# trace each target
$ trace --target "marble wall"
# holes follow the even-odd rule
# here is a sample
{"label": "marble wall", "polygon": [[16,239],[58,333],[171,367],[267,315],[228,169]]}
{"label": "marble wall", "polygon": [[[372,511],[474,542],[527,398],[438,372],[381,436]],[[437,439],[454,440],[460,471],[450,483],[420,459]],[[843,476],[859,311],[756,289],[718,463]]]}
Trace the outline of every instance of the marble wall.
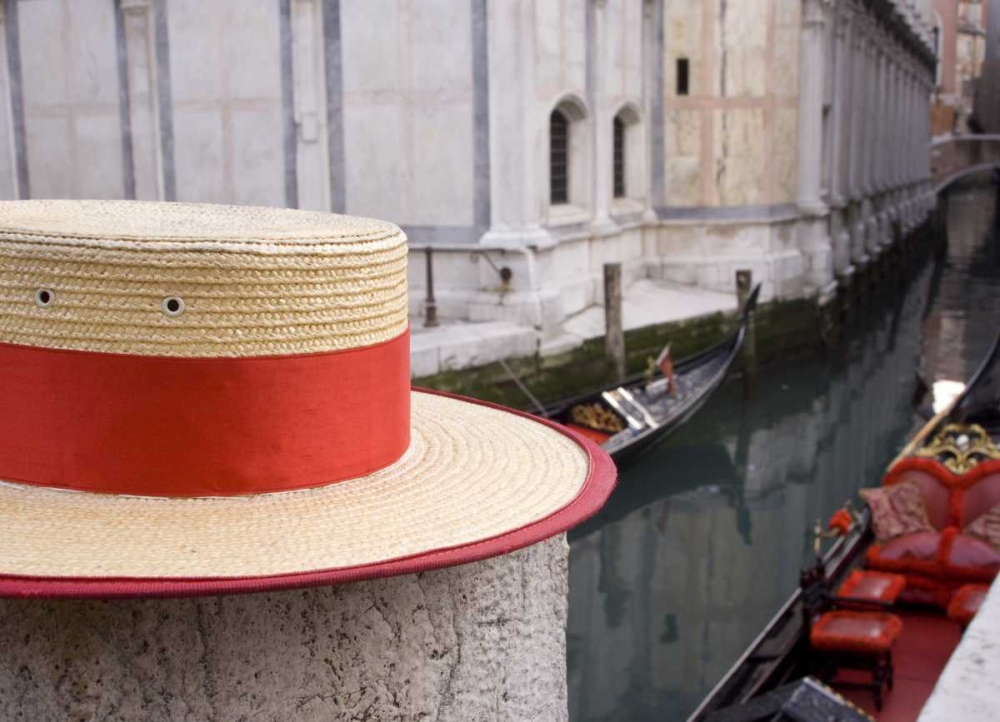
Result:
{"label": "marble wall", "polygon": [[[414,245],[433,244],[442,318],[515,320],[558,335],[561,319],[601,300],[601,264],[624,262],[627,282],[644,277],[671,279],[731,292],[734,268],[750,267],[765,285],[764,297],[830,296],[831,288],[885,246],[897,219],[909,228],[927,211],[925,116],[930,72],[923,59],[930,42],[930,0],[897,0],[891,20],[874,15],[866,0],[771,0],[749,3],[701,0],[276,0],[8,0],[3,4],[0,67],[0,197],[114,197],[280,205],[379,216],[403,225]],[[549,118],[557,106],[569,117],[569,203],[551,203],[549,186]],[[613,123],[624,122],[625,194],[613,195]],[[498,250],[469,259],[469,247],[516,250],[501,260]],[[497,263],[516,271],[510,284],[498,284]],[[412,273],[414,299],[422,297],[423,273]],[[678,90],[678,72],[687,64],[688,92]]]}

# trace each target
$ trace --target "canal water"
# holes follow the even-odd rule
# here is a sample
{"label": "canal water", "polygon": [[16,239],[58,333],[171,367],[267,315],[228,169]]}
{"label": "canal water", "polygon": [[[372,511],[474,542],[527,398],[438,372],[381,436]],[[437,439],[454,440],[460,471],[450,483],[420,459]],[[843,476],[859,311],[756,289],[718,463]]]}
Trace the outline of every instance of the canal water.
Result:
{"label": "canal water", "polygon": [[979,361],[1000,322],[1000,254],[996,249],[995,189],[988,186],[957,189],[946,198],[949,251],[943,263],[930,262],[907,284],[883,290],[831,349],[815,356],[762,369],[755,401],[745,401],[740,383],[725,385],[693,420],[661,448],[621,470],[620,485],[601,514],[570,534],[570,596],[567,653],[571,721],[684,720],[748,645],[796,586],[799,570],[811,552],[814,523],[830,514],[861,487],[877,485],[883,470],[916,427],[912,404],[918,371],[926,380],[964,380]]}

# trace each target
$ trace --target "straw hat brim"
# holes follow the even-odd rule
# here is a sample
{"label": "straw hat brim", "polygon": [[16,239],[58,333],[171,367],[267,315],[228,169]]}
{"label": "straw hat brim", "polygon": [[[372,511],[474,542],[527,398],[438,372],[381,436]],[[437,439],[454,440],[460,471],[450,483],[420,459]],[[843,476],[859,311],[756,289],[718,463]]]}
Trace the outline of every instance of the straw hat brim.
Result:
{"label": "straw hat brim", "polygon": [[598,511],[613,489],[617,473],[608,455],[592,442],[561,426],[501,407],[439,393],[414,390],[412,397],[411,445],[402,458],[392,466],[363,477],[318,488],[256,496],[180,499],[122,496],[50,489],[3,481],[0,488],[0,596],[101,597],[181,596],[271,590],[344,582],[423,571],[501,555],[563,532]]}

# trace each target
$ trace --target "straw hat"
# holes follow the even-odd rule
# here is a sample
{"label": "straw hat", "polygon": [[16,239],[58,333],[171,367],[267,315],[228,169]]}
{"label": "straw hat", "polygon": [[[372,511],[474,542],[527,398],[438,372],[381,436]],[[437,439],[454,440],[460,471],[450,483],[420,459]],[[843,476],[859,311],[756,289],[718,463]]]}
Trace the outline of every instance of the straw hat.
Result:
{"label": "straw hat", "polygon": [[375,220],[293,210],[170,203],[78,201],[20,201],[0,205],[0,595],[101,596],[179,595],[286,588],[413,572],[502,554],[563,531],[599,509],[614,485],[615,472],[608,456],[592,443],[556,425],[506,409],[448,395],[410,389],[405,236],[395,225]]}

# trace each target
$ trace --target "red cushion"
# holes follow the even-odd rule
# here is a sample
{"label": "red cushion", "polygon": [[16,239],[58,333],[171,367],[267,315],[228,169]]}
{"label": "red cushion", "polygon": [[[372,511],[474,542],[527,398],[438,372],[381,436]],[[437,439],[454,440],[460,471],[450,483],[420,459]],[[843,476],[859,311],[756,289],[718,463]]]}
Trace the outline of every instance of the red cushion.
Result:
{"label": "red cushion", "polygon": [[600,445],[609,439],[611,435],[602,431],[594,429],[574,423],[568,423],[564,425],[574,431],[582,435]]}
{"label": "red cushion", "polygon": [[967,527],[978,518],[1000,503],[1000,474],[989,474],[976,482],[965,491],[962,501],[962,527]]}
{"label": "red cushion", "polygon": [[872,527],[878,541],[883,543],[899,536],[923,532],[933,532],[935,529],[928,517],[926,506],[920,484],[915,479],[891,485],[868,489],[861,489],[859,493],[871,510]]}
{"label": "red cushion", "polygon": [[940,532],[919,532],[898,537],[872,548],[877,549],[875,556],[881,559],[894,561],[911,559],[916,560],[932,560],[936,557],[941,537]]}
{"label": "red cushion", "polygon": [[950,565],[958,567],[969,567],[979,569],[1000,569],[1000,551],[989,544],[977,538],[964,534],[957,534],[952,544],[948,561]]}
{"label": "red cushion", "polygon": [[841,597],[888,603],[894,602],[905,587],[905,579],[902,575],[860,570],[853,570],[837,591],[837,596]]}
{"label": "red cushion", "polygon": [[949,524],[949,508],[950,498],[949,489],[931,474],[926,471],[913,469],[908,469],[900,474],[894,483],[914,482],[919,485],[928,519],[936,529],[941,530]]}
{"label": "red cushion", "polygon": [[810,640],[813,647],[819,650],[871,653],[882,653],[888,651],[902,630],[902,622],[896,615],[886,613],[843,611],[832,611],[822,615],[811,628]]}
{"label": "red cushion", "polygon": [[989,591],[989,585],[963,585],[954,595],[947,609],[947,617],[965,626],[971,622]]}

